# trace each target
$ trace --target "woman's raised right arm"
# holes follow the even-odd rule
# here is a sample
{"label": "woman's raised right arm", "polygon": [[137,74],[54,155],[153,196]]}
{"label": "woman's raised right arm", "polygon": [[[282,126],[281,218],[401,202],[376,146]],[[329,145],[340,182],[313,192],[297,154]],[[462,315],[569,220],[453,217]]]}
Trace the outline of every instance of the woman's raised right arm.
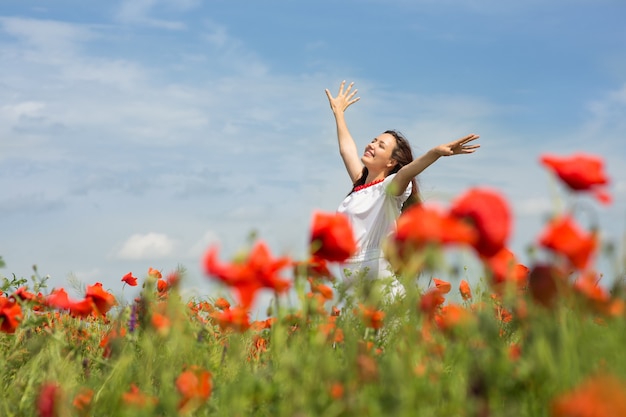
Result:
{"label": "woman's raised right arm", "polygon": [[336,121],[337,135],[340,154],[350,177],[353,183],[361,176],[363,166],[355,143],[346,124],[344,112],[352,104],[360,100],[360,97],[354,97],[359,90],[351,90],[354,83],[350,83],[344,91],[345,81],[343,81],[340,86],[337,96],[333,97],[328,89],[325,90],[327,96]]}

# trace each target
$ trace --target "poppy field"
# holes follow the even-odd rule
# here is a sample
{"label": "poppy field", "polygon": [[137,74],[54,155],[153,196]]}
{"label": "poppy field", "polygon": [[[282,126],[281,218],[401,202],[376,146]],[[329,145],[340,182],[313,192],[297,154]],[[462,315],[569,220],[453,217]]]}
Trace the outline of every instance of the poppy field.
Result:
{"label": "poppy field", "polygon": [[[566,156],[544,155],[540,161],[561,184],[567,208],[553,213],[532,245],[538,256],[525,266],[507,246],[512,227],[511,207],[497,190],[478,187],[467,190],[445,207],[425,203],[407,208],[383,248],[397,276],[392,280],[343,282],[331,272],[357,248],[347,219],[338,213],[314,212],[310,228],[310,248],[307,260],[275,255],[262,239],[251,243],[247,251],[231,260],[221,258],[218,245],[209,247],[202,260],[207,280],[214,280],[228,290],[229,298],[206,294],[184,299],[185,270],[163,271],[151,267],[121,276],[118,284],[142,289],[134,301],[119,300],[100,283],[87,284],[77,298],[63,288],[49,288],[44,277],[3,277],[0,298],[0,416],[79,416],[459,416],[544,416],[557,417],[626,416],[626,292],[623,254],[615,253],[622,268],[606,285],[606,272],[596,269],[604,250],[600,229],[580,225],[576,199],[592,197],[595,204],[612,204],[602,159],[588,154]],[[482,274],[467,280],[460,264],[452,280],[446,255],[454,250],[469,254],[481,264]],[[253,320],[251,310],[262,292],[274,293],[266,318]]]}

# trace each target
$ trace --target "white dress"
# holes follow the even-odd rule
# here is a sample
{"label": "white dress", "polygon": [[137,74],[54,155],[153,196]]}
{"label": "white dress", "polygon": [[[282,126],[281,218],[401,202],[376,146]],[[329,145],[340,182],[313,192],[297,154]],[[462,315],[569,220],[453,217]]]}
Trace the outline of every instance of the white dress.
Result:
{"label": "white dress", "polygon": [[388,192],[387,189],[396,174],[391,174],[381,182],[365,186],[361,189],[353,192],[344,199],[337,211],[344,214],[349,218],[357,245],[357,252],[340,266],[342,277],[349,282],[353,279],[363,277],[367,279],[390,277],[393,273],[382,252],[381,243],[394,229],[396,220],[400,215],[402,206],[411,194],[412,186],[410,182],[402,195],[396,196]]}

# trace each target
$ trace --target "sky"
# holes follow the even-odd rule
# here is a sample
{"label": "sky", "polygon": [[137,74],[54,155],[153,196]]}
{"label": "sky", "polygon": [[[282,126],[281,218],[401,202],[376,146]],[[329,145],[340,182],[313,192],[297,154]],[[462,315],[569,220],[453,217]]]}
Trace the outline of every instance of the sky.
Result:
{"label": "sky", "polygon": [[[34,265],[50,287],[90,285],[98,281],[113,292],[132,298],[134,289],[121,287],[121,277],[130,272],[141,279],[151,267],[167,273],[181,267],[186,270],[184,285],[190,294],[211,296],[216,287],[201,269],[202,255],[210,245],[219,245],[221,260],[228,261],[255,239],[266,241],[273,254],[303,259],[307,251],[309,228],[314,210],[333,212],[352,186],[338,154],[334,121],[324,89],[336,94],[341,81],[354,82],[361,100],[346,111],[347,122],[359,149],[386,129],[398,129],[409,138],[415,155],[473,132],[480,135],[481,150],[474,154],[440,159],[417,178],[425,202],[444,206],[473,186],[497,189],[509,202],[514,219],[509,245],[523,262],[532,262],[526,248],[535,242],[549,215],[575,204],[582,227],[599,224],[604,244],[618,248],[605,262],[603,272],[609,279],[623,274],[626,213],[626,3],[622,0],[530,0],[523,2],[484,0],[247,1],[141,0],[94,2],[62,0],[1,0],[0,9],[0,255],[6,264],[0,276],[31,277]],[[600,156],[604,159],[614,203],[603,206],[587,195],[573,199],[538,161],[543,153],[568,156],[578,151]],[[483,273],[467,267],[470,281]],[[464,253],[455,260],[472,265]]]}

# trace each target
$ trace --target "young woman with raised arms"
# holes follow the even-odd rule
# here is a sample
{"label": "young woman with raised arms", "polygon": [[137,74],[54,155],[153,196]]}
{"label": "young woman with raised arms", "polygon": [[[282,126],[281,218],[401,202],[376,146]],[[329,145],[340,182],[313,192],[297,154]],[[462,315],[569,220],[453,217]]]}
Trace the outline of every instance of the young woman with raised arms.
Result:
{"label": "young woman with raised arms", "polygon": [[354,83],[350,83],[346,88],[344,80],[340,86],[337,96],[333,97],[328,89],[325,90],[336,124],[339,151],[353,186],[351,191],[338,208],[338,212],[343,213],[348,217],[353,229],[358,248],[357,252],[340,267],[344,280],[386,278],[394,275],[383,254],[381,246],[384,240],[392,231],[396,221],[404,206],[419,202],[419,195],[415,177],[441,157],[474,153],[481,145],[471,143],[480,136],[471,134],[449,143],[437,146],[414,160],[410,145],[404,136],[395,130],[388,130],[377,136],[366,147],[361,156],[347,126],[344,113],[348,107],[361,99],[355,95],[359,90],[353,89]]}

